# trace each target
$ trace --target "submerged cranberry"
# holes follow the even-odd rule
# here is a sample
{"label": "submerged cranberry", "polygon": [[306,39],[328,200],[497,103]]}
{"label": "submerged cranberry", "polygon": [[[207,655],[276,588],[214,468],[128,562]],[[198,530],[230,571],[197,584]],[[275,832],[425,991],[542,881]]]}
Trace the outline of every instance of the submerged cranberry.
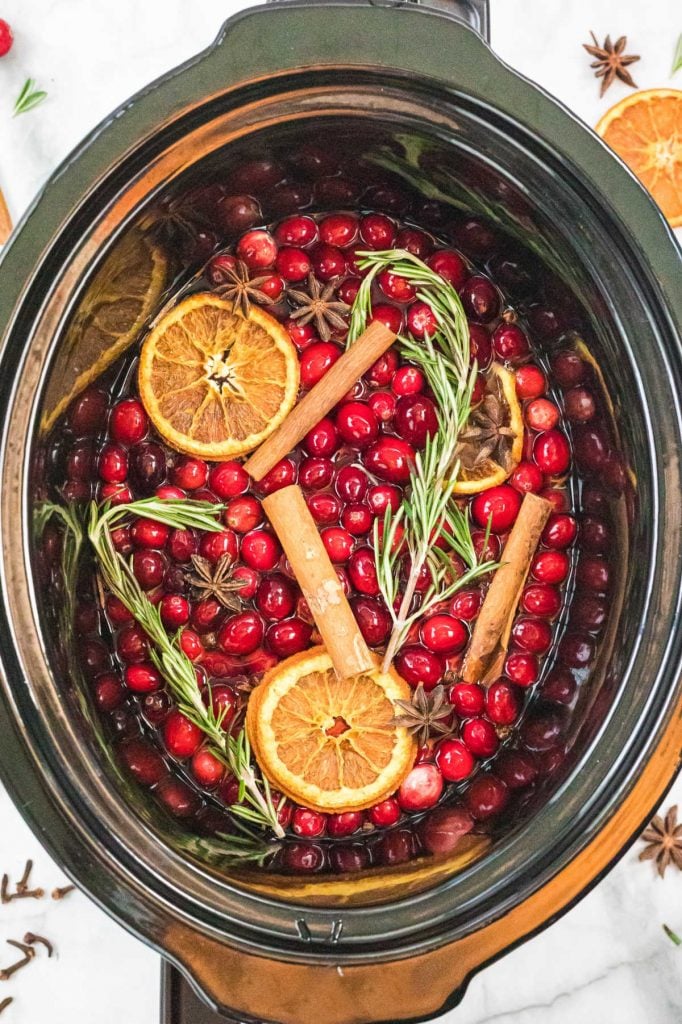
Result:
{"label": "submerged cranberry", "polygon": [[250,195],[242,194],[225,196],[219,203],[217,209],[217,215],[219,223],[225,233],[229,236],[234,236],[262,221],[262,213],[258,201]]}
{"label": "submerged cranberry", "polygon": [[416,448],[423,448],[428,436],[436,434],[438,427],[438,416],[434,402],[425,395],[419,394],[400,398],[395,408],[395,426],[399,436]]}
{"label": "submerged cranberry", "polygon": [[432,337],[436,332],[438,328],[438,321],[435,314],[429,305],[419,299],[413,303],[408,309],[407,314],[407,325],[409,330],[414,337],[418,339],[422,339],[427,336]]}
{"label": "submerged cranberry", "polygon": [[[502,323],[495,330],[492,336],[492,343],[495,354],[498,359],[513,363],[523,359],[531,352],[527,336],[519,326],[515,324]],[[524,374],[524,367],[517,370],[516,381],[517,394],[522,398],[534,398],[536,394],[522,392],[532,392],[536,390],[542,395],[546,386],[544,376],[537,367],[528,367]]]}
{"label": "submerged cranberry", "polygon": [[67,418],[69,427],[76,436],[98,435],[106,421],[106,415],[108,407],[108,396],[102,391],[96,388],[88,388],[71,404]]}
{"label": "submerged cranberry", "polygon": [[496,776],[489,774],[483,774],[475,777],[466,793],[465,798],[466,805],[472,816],[478,820],[485,820],[502,812],[507,804],[509,797],[506,785]]}
{"label": "submerged cranberry", "polygon": [[350,598],[350,604],[365,642],[371,647],[377,647],[386,642],[390,633],[392,622],[388,611],[383,603],[371,596],[358,595]]}
{"label": "submerged cranberry", "polygon": [[124,764],[134,777],[141,785],[148,786],[156,785],[167,773],[167,768],[159,752],[148,742],[140,738],[130,738],[123,741],[118,749]]}
{"label": "submerged cranberry", "polygon": [[471,814],[464,807],[440,807],[431,812],[422,823],[420,832],[422,843],[427,851],[435,855],[445,855],[451,853],[457,846],[463,837],[471,831],[474,825]]}
{"label": "submerged cranberry", "polygon": [[166,476],[166,456],[164,450],[159,444],[149,441],[139,443],[130,448],[129,459],[129,471],[132,484],[143,496],[150,496],[162,484]]}
{"label": "submerged cranberry", "polygon": [[464,308],[468,315],[479,322],[488,323],[497,317],[500,307],[500,298],[498,290],[489,279],[481,275],[475,275],[467,280],[460,290],[460,294]]}
{"label": "submerged cranberry", "polygon": [[155,794],[164,806],[168,809],[170,813],[179,818],[190,818],[196,813],[200,806],[199,796],[186,784],[179,779],[168,776],[160,781],[155,789]]}
{"label": "submerged cranberry", "polygon": [[444,665],[440,657],[420,644],[409,644],[402,648],[395,660],[395,667],[399,674],[410,686],[415,687],[421,682],[427,691],[432,690],[441,680],[444,669]]}
{"label": "submerged cranberry", "polygon": [[398,800],[402,809],[408,812],[420,811],[432,807],[438,802],[443,790],[443,776],[440,769],[436,764],[423,763],[415,766],[402,783],[398,791]]}

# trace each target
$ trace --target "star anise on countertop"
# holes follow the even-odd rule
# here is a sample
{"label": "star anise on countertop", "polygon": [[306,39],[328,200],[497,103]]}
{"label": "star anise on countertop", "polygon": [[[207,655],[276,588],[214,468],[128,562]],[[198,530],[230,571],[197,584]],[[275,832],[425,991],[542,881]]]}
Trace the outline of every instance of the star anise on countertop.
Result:
{"label": "star anise on countertop", "polygon": [[656,815],[641,836],[641,840],[648,844],[639,856],[639,860],[654,860],[660,877],[664,877],[665,872],[669,865],[673,864],[678,870],[682,870],[682,824],[677,823],[678,808],[675,804],[667,812],[664,819]]}
{"label": "star anise on countertop", "polygon": [[306,292],[298,288],[288,288],[286,293],[289,300],[300,307],[291,313],[291,318],[304,326],[313,320],[322,341],[329,341],[333,328],[344,331],[348,326],[342,316],[350,312],[350,307],[347,303],[333,299],[338,279],[334,279],[324,284],[311,273],[307,278],[308,291]]}
{"label": "star anise on countertop", "polygon": [[445,686],[439,685],[427,693],[420,682],[414,692],[411,700],[396,700],[396,705],[401,713],[395,716],[391,724],[407,728],[410,733],[416,735],[420,746],[424,745],[430,736],[446,735],[452,731],[448,721],[452,714],[452,707],[446,699]]}
{"label": "star anise on countertop", "polygon": [[191,595],[194,600],[201,600],[212,597],[219,601],[222,606],[232,611],[240,611],[242,606],[238,593],[244,584],[244,580],[232,578],[233,568],[233,558],[227,554],[221,556],[215,564],[211,563],[207,558],[194,554],[191,559],[193,568],[187,572],[186,577],[187,582],[191,588]]}
{"label": "star anise on countertop", "polygon": [[595,76],[602,79],[600,98],[605,93],[616,77],[633,88],[638,88],[626,67],[640,59],[640,55],[627,55],[623,53],[628,37],[620,36],[613,45],[610,35],[606,36],[603,46],[599,46],[597,39],[592,31],[591,34],[594,45],[582,44],[584,48],[588,53],[596,58],[589,66],[595,70]]}
{"label": "star anise on countertop", "polygon": [[222,270],[224,282],[219,284],[215,291],[219,297],[233,303],[234,309],[246,319],[249,315],[252,302],[263,305],[270,304],[272,300],[266,293],[261,290],[261,285],[272,275],[264,275],[251,279],[249,277],[249,269],[243,261],[237,260],[234,268],[226,268]]}
{"label": "star anise on countertop", "polygon": [[511,449],[516,433],[507,423],[508,408],[503,398],[501,390],[497,385],[497,377],[492,377],[489,382],[489,389],[481,402],[472,410],[468,423],[460,435],[455,455],[466,469],[472,470],[491,457],[505,469],[509,468]]}

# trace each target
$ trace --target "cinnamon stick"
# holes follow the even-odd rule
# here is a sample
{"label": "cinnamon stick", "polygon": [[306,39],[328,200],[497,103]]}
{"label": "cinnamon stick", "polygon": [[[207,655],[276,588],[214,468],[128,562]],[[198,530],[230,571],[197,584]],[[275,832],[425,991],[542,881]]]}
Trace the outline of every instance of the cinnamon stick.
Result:
{"label": "cinnamon stick", "polygon": [[276,491],[263,499],[263,507],[278,536],[315,621],[339,678],[348,678],[376,668],[376,660],[365,643],[336,573],[327,553],[299,486],[292,485]]}
{"label": "cinnamon stick", "polygon": [[7,240],[13,229],[13,225],[5,199],[2,191],[0,188],[0,245],[4,244]]}
{"label": "cinnamon stick", "polygon": [[496,571],[479,613],[462,667],[462,679],[467,682],[491,683],[500,675],[506,656],[514,617],[538,542],[552,509],[551,503],[532,493],[526,493],[516,521],[511,531],[501,556],[501,565]]}
{"label": "cinnamon stick", "polygon": [[381,323],[375,322],[370,324],[350,348],[331,367],[325,375],[299,402],[280,425],[249,458],[244,464],[244,468],[255,480],[259,480],[282,458],[290,452],[315,424],[335,406],[355,383],[394,342],[397,336]]}

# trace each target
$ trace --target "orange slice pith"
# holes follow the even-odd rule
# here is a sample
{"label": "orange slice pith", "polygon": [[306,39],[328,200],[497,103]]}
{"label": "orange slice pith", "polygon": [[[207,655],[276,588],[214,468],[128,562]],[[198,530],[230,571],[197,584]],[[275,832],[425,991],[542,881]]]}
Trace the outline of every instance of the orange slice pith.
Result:
{"label": "orange slice pith", "polygon": [[504,423],[513,433],[505,464],[501,464],[491,457],[482,460],[479,464],[469,468],[461,464],[454,493],[462,495],[474,494],[502,483],[509,477],[521,460],[523,451],[523,435],[524,431],[522,411],[517,397],[514,374],[498,363],[493,363],[490,368],[489,379],[494,375],[498,386],[498,395],[505,409]]}
{"label": "orange slice pith", "polygon": [[596,131],[625,162],[649,191],[672,226],[682,226],[682,90],[651,89],[637,92],[628,96],[606,112],[596,126]]}
{"label": "orange slice pith", "polygon": [[141,399],[157,431],[176,450],[213,461],[237,457],[257,447],[283,420],[295,403],[299,382],[299,367],[296,351],[285,329],[269,314],[254,305],[246,318],[235,312],[231,303],[209,293],[198,293],[187,297],[164,316],[143,343],[140,359],[138,382]]}
{"label": "orange slice pith", "polygon": [[346,681],[337,679],[327,650],[318,646],[287,659],[268,672],[249,700],[246,719],[247,732],[260,768],[274,786],[296,803],[322,812],[342,812],[367,808],[394,793],[411,768],[416,754],[416,742],[406,729],[392,724],[397,699],[410,699],[410,687],[392,670],[385,674],[378,669]]}

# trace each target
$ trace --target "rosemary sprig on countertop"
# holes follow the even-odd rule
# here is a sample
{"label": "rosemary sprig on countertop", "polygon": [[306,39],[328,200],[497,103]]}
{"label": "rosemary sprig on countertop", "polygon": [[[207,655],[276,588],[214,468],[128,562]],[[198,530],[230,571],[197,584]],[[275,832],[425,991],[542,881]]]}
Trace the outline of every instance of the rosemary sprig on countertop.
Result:
{"label": "rosemary sprig on countertop", "polygon": [[[417,288],[417,297],[432,308],[438,325],[433,337],[420,342],[411,337],[399,336],[398,343],[404,356],[421,367],[438,405],[439,429],[427,441],[423,451],[417,453],[410,478],[408,494],[396,513],[387,507],[381,531],[378,520],[374,527],[374,551],[379,587],[394,622],[382,664],[386,670],[416,621],[478,577],[498,567],[494,561],[479,562],[474,549],[468,516],[453,500],[459,469],[456,451],[460,434],[469,419],[478,369],[476,362],[470,363],[469,325],[458,294],[452,285],[428,267],[422,260],[403,249],[361,253],[360,267],[367,271],[352,307],[348,336],[351,345],[365,328],[371,311],[371,291],[376,274],[385,269],[404,277]],[[411,609],[422,567],[427,566],[431,581],[416,611]],[[395,606],[401,591],[400,574],[406,550],[411,567],[396,610]],[[460,577],[454,577],[451,554],[459,555],[467,568]],[[436,546],[437,539],[444,543],[443,547]]]}
{"label": "rosemary sprig on countertop", "polygon": [[125,559],[115,549],[110,532],[127,516],[133,514],[151,518],[177,529],[193,528],[216,532],[222,530],[215,517],[222,511],[222,506],[206,502],[187,499],[168,499],[149,498],[102,509],[95,501],[90,504],[88,537],[96,555],[104,582],[111,592],[120,600],[147,634],[152,644],[150,657],[166,681],[175,699],[179,711],[202,730],[207,737],[212,753],[224,763],[239,782],[239,798],[230,811],[244,820],[261,828],[270,828],[280,839],[285,834],[279,824],[268,781],[254,772],[248,739],[243,728],[235,733],[225,731],[222,726],[224,712],[216,713],[211,702],[205,704],[198,686],[194,667],[181,648],[176,638],[170,638],[163,625],[159,609],[146,596]]}
{"label": "rosemary sprig on countertop", "polygon": [[46,99],[47,95],[46,91],[35,88],[36,84],[33,79],[28,78],[25,82],[14,104],[14,116],[27,112],[36,107]]}

